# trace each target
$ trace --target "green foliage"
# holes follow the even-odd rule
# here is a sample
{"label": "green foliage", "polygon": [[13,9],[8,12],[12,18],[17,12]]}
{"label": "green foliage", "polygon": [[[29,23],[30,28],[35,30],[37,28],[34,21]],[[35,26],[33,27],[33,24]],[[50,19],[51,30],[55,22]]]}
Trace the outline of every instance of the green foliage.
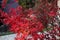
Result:
{"label": "green foliage", "polygon": [[32,8],[35,4],[35,0],[19,0],[19,5],[21,5],[25,8]]}

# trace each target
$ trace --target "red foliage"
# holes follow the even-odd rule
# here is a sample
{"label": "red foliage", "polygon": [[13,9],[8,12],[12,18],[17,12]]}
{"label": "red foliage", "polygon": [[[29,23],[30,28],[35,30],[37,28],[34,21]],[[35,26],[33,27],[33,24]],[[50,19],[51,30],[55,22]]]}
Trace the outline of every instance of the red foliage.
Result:
{"label": "red foliage", "polygon": [[52,11],[48,14],[51,18],[52,15],[54,17],[56,14],[56,12]]}
{"label": "red foliage", "polygon": [[[21,6],[19,6],[15,9],[11,8],[8,13],[5,13],[5,12],[1,12],[1,16],[5,18],[2,20],[4,24],[9,25],[10,28],[10,31],[14,32],[14,33],[17,33],[17,35],[16,37],[15,40],[25,40],[27,38],[28,35],[32,35],[33,36],[34,40],[37,40],[39,38],[39,39],[43,40],[44,37],[46,36],[44,34],[40,34],[39,35],[37,34],[38,32],[42,32],[46,26],[48,24],[49,20],[48,20],[51,16],[52,18],[56,16],[56,12],[54,11],[47,12],[47,10],[39,7],[38,9],[35,10],[32,10],[32,9],[24,9]],[[20,33],[22,33],[22,36],[20,37]],[[3,7],[4,7],[4,4],[3,4]],[[55,9],[55,8],[52,8]],[[53,20],[50,20],[53,21]],[[53,32],[54,30],[52,31]],[[59,29],[60,30],[60,28]],[[46,6],[46,5],[45,6]],[[41,10],[40,9],[41,9]],[[32,34],[33,34],[33,35]],[[30,39],[31,40],[31,39]]]}

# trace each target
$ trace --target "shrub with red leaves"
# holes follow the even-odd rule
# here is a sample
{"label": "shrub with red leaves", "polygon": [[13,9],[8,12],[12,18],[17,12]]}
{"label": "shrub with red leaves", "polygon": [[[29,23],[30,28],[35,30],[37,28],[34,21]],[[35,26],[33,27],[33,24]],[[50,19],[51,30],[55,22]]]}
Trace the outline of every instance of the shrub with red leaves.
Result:
{"label": "shrub with red leaves", "polygon": [[[53,22],[54,21],[54,17],[57,15],[57,11],[52,9],[56,9],[56,7],[53,7],[56,6],[56,3],[55,3],[56,2],[56,0],[50,5],[47,3],[45,5],[43,5],[45,2],[48,2],[46,1],[44,2],[43,0],[40,1],[41,3],[37,9],[34,10],[33,8],[25,9],[22,6],[18,6],[15,10],[14,8],[11,8],[8,13],[5,13],[4,11],[1,11],[1,17],[4,17],[4,19],[2,20],[4,24],[9,25],[10,29],[11,32],[17,33],[17,36],[16,37],[15,40],[38,40],[39,39],[39,40],[43,40],[46,39],[46,40],[57,40],[56,36],[59,36],[60,35],[59,29],[60,30],[60,27],[57,26],[57,27],[55,25],[52,27],[51,25],[50,26],[48,26],[49,23],[53,24],[51,22]],[[47,30],[47,28],[52,30]],[[55,3],[55,5],[52,5],[52,4]],[[43,30],[46,29],[46,31]],[[48,7],[47,5],[49,5]],[[31,36],[29,37],[29,35]],[[49,7],[49,6],[51,6]],[[56,28],[56,29],[55,29]],[[58,32],[57,32],[58,31]],[[56,32],[56,33],[55,32]],[[51,33],[51,34],[50,34]],[[55,36],[55,37],[54,37]],[[29,38],[28,37],[29,37]]]}

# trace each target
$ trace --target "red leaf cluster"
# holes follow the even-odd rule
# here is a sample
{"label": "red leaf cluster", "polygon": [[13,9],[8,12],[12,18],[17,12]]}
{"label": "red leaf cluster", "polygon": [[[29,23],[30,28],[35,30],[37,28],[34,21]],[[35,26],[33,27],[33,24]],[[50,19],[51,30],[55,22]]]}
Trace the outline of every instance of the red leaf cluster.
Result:
{"label": "red leaf cluster", "polygon": [[[10,9],[8,13],[6,13],[0,10],[1,14],[0,18],[5,18],[1,20],[3,21],[3,23],[7,25],[9,25],[10,29],[10,31],[15,32],[13,33],[17,33],[17,35],[15,39],[16,40],[25,40],[26,39],[28,35],[32,35],[34,40],[37,40],[38,38],[42,40],[46,37],[45,36],[42,32],[42,34],[38,34],[36,33],[41,32],[45,29],[43,28],[47,28],[45,27],[47,26],[49,22],[54,21],[51,19],[54,19],[52,18],[56,16],[56,13],[53,9],[51,12],[50,10],[47,5],[48,5],[47,2],[44,6],[48,8],[48,10],[45,10],[47,9],[43,7],[44,2],[42,0],[43,3],[40,5],[38,6],[40,7],[34,10],[30,8],[31,9],[25,9],[20,6],[19,5],[16,9],[12,8]],[[20,38],[20,36],[21,32],[22,34]],[[4,4],[1,6],[4,7]],[[54,8],[51,6],[54,10],[55,8]],[[29,40],[33,40],[31,39],[33,38],[29,39]],[[48,11],[49,9],[49,13]],[[59,29],[60,31],[60,28]],[[52,32],[53,32],[53,31],[52,30]]]}

